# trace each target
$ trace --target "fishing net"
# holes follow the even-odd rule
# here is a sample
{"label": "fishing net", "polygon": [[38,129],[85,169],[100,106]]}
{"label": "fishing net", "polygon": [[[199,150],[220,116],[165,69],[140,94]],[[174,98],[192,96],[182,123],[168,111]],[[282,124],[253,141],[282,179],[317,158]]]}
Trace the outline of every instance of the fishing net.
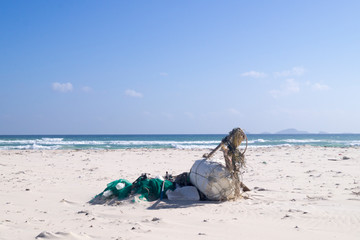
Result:
{"label": "fishing net", "polygon": [[[208,154],[203,155],[205,159],[200,162],[196,161],[190,172],[190,178],[195,186],[199,188],[209,198],[213,198],[216,200],[224,200],[235,199],[241,196],[241,190],[245,191],[249,189],[241,182],[241,170],[246,166],[245,157],[248,141],[245,132],[240,128],[234,128],[221,142],[217,147]],[[210,160],[206,161],[207,159],[211,159],[215,152],[220,149],[223,153],[225,164],[225,168],[221,163]],[[239,147],[244,140],[246,140],[246,146],[243,152],[240,152]]]}
{"label": "fishing net", "polygon": [[167,180],[163,180],[155,178],[151,178],[153,179],[145,179],[134,184],[133,188],[134,187],[136,193],[142,195],[138,198],[142,199],[146,199],[148,201],[153,201],[159,199],[161,196],[163,182],[164,184],[164,191],[162,192],[166,192],[168,190],[174,190],[175,188],[173,183]]}
{"label": "fishing net", "polygon": [[[148,178],[145,173],[132,183],[124,179],[120,179],[112,182],[108,184],[104,191],[94,197],[90,202],[94,204],[99,203],[104,203],[108,200],[116,197],[119,200],[123,200],[133,195],[140,194],[139,198],[143,200],[152,201],[160,198],[162,194],[168,190],[174,190],[175,188],[174,184],[171,181],[154,178]],[[165,189],[162,191],[163,184]],[[166,198],[166,195],[162,196]]]}
{"label": "fishing net", "polygon": [[99,194],[95,196],[93,200],[95,199],[104,198],[104,199],[112,197],[116,197],[120,200],[122,200],[126,198],[130,195],[132,188],[132,184],[128,181],[124,179],[120,179],[112,182],[108,183],[106,188]]}

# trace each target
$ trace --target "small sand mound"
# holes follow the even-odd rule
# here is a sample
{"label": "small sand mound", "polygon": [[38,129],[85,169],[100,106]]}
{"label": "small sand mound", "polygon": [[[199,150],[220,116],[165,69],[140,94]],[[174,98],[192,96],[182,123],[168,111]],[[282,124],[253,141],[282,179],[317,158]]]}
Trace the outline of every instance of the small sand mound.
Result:
{"label": "small sand mound", "polygon": [[44,231],[35,237],[35,239],[75,239],[90,239],[90,237],[86,235],[82,234],[81,235],[75,234],[71,232],[67,233],[68,232],[58,232],[54,233],[46,231]]}

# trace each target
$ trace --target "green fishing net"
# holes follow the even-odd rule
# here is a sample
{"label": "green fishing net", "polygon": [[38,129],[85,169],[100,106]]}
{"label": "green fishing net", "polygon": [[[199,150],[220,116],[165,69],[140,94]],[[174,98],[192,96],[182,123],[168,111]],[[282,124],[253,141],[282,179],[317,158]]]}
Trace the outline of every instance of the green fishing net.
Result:
{"label": "green fishing net", "polygon": [[155,178],[147,179],[149,178],[139,177],[133,184],[128,181],[124,179],[120,179],[109,183],[102,193],[98,194],[91,202],[95,199],[100,197],[101,198],[108,198],[116,196],[119,200],[123,200],[131,195],[140,194],[139,198],[143,200],[152,201],[156,200],[160,198],[162,194],[165,199],[166,197],[165,192],[170,189],[170,190],[174,190],[175,188],[174,184],[171,181],[165,180],[163,194],[162,191],[163,180]]}
{"label": "green fishing net", "polygon": [[[147,179],[137,182],[139,183],[134,183],[138,185],[137,186],[133,186],[137,189],[136,193],[141,194],[140,199],[144,199],[144,198],[148,201],[153,201],[158,199],[161,197],[161,193],[163,181],[159,179],[153,179],[155,178],[151,179]],[[165,180],[163,195],[164,199],[166,197],[165,192],[170,189],[170,190],[174,190],[175,188],[173,183],[167,180]]]}

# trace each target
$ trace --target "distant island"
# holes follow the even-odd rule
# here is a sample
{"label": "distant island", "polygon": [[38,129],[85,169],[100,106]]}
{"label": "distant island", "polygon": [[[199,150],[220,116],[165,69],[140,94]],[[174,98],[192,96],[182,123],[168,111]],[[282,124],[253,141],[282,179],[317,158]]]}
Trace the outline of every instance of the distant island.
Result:
{"label": "distant island", "polygon": [[309,134],[309,132],[305,131],[300,131],[296,129],[292,128],[288,128],[290,129],[287,129],[276,132],[276,134]]}
{"label": "distant island", "polygon": [[290,129],[285,129],[277,132],[274,134],[329,134],[328,132],[320,131],[317,133],[312,133],[305,131],[301,131],[294,128],[288,128]]}

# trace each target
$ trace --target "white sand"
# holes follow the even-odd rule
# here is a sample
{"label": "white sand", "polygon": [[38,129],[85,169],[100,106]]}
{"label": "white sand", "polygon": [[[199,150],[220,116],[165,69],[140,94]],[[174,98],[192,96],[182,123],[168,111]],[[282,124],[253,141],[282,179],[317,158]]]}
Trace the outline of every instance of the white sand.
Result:
{"label": "white sand", "polygon": [[102,205],[91,205],[86,203],[104,189],[109,182],[122,178],[134,181],[142,172],[150,173],[154,176],[164,175],[166,171],[175,174],[179,174],[190,169],[194,161],[200,158],[207,150],[148,150],[144,149],[107,151],[94,150],[72,151],[59,150],[51,151],[0,151],[0,239],[43,239],[165,239],[231,239],[360,239],[360,148],[328,148],[303,146],[299,147],[263,148],[248,149],[246,156],[248,167],[243,177],[245,183],[252,191],[247,194],[249,198],[226,202],[142,202],[132,203],[128,201],[116,206]]}

